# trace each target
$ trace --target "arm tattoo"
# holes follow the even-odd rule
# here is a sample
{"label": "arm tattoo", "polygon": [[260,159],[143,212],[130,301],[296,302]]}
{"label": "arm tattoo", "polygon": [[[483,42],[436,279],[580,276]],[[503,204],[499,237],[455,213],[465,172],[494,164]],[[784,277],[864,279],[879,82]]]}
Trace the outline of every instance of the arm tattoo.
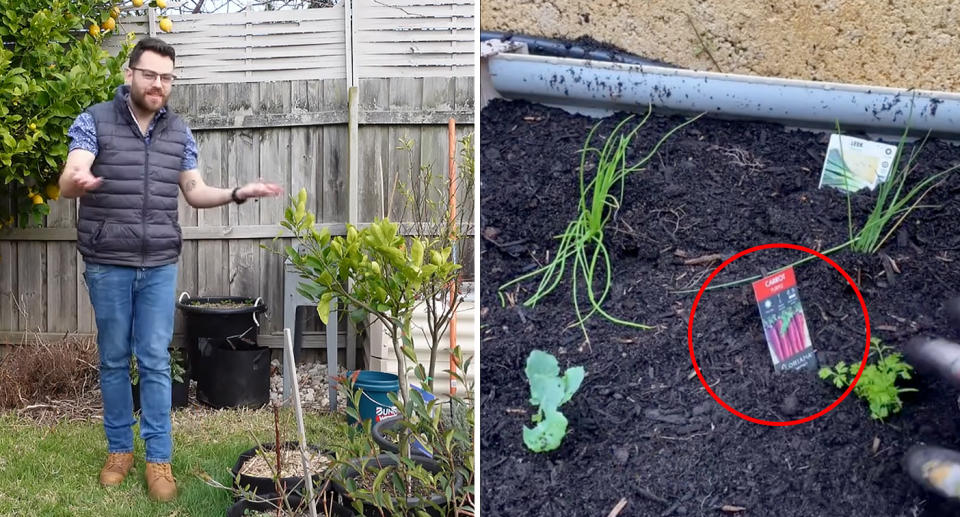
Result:
{"label": "arm tattoo", "polygon": [[198,181],[194,180],[190,180],[187,184],[184,189],[184,192],[189,192],[193,190],[196,186]]}

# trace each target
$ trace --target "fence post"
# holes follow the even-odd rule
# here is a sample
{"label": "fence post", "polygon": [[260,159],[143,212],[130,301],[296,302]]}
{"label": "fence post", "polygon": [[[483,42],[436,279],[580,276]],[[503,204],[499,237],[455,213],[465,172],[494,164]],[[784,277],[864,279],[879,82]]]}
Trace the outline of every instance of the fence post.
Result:
{"label": "fence post", "polygon": [[[359,104],[359,90],[357,86],[351,86],[348,91],[348,208],[348,222],[354,224],[359,223],[359,207],[358,203],[359,191]],[[346,366],[348,370],[356,368],[356,325],[348,318],[346,342]],[[349,315],[351,310],[348,305],[347,314]]]}

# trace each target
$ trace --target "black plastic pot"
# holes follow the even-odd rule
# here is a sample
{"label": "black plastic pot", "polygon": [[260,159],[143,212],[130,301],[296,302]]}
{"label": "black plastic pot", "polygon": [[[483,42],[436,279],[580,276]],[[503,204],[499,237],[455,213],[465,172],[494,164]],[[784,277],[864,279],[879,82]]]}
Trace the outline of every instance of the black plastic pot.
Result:
{"label": "black plastic pot", "polygon": [[[189,392],[188,388],[190,376],[190,371],[189,364],[181,357],[180,362],[185,371],[182,376],[184,382],[178,382],[172,379],[171,390],[171,407],[173,409],[186,407],[189,402]],[[135,384],[131,384],[133,399],[134,412],[141,410],[139,383]],[[173,349],[169,350],[173,353]]]}
{"label": "black plastic pot", "polygon": [[[199,402],[216,408],[233,407],[259,407],[269,402],[270,351],[267,347],[257,347],[258,324],[255,315],[265,311],[267,307],[258,300],[252,303],[248,297],[202,297],[183,300],[182,296],[177,305],[184,315],[186,344],[192,377],[197,380],[197,398]],[[245,305],[235,308],[209,307],[198,307],[197,304],[217,304],[226,302]]]}
{"label": "black plastic pot", "polygon": [[[432,517],[446,517],[445,509],[447,501],[443,494],[434,494],[429,500],[441,509],[434,508],[430,503],[417,498],[407,498],[407,505],[412,508],[416,508]],[[372,458],[367,458],[365,469],[370,470],[376,470],[383,466],[389,466],[398,464],[396,457],[388,454],[382,454]],[[332,490],[342,499],[341,504],[351,512],[356,513],[352,506],[353,499],[344,486],[335,481],[331,481]],[[433,460],[419,456],[411,456],[411,460],[424,466],[425,469],[432,473],[438,473],[441,469],[440,465]],[[359,467],[365,459],[361,459],[354,462],[355,467],[345,467],[341,474],[345,478],[357,477]],[[360,515],[364,517],[381,517],[381,511],[372,505],[364,504],[363,511]],[[412,509],[407,515],[411,516],[415,515]]]}
{"label": "black plastic pot", "polygon": [[[189,401],[189,393],[186,382],[181,382],[173,381],[171,387],[171,407],[174,409],[186,407]],[[139,384],[132,384],[133,401],[134,411],[138,411],[141,409]]]}
{"label": "black plastic pot", "polygon": [[[397,416],[384,419],[374,423],[371,429],[371,434],[373,439],[377,444],[382,452],[399,454],[399,444],[386,436],[385,433],[398,430],[402,423],[402,417]],[[432,457],[424,451],[420,449],[413,443],[411,443],[411,456]]]}
{"label": "black plastic pot", "polygon": [[[251,303],[249,297],[209,297],[185,298],[182,294],[177,304],[184,316],[184,329],[187,352],[193,378],[199,380],[204,374],[203,364],[199,359],[200,340],[204,338],[218,346],[225,346],[229,348],[249,349],[257,347],[257,326],[254,316],[266,311],[266,306],[258,301]],[[216,304],[226,302],[248,305],[236,308],[200,307],[196,304]]]}
{"label": "black plastic pot", "polygon": [[269,402],[270,388],[270,351],[267,347],[256,348],[252,350],[229,350],[215,346],[211,343],[200,341],[200,362],[203,366],[204,373],[197,379],[197,401],[216,408],[235,407],[260,407]]}
{"label": "black plastic pot", "polygon": [[[226,517],[242,517],[247,510],[254,511],[260,511],[275,510],[279,502],[279,497],[275,492],[261,496],[268,502],[260,501],[256,502],[244,500],[237,501],[227,510]],[[325,499],[318,496],[317,501],[317,510],[318,516],[330,515],[334,517],[356,517],[354,513],[337,502],[333,494],[329,493]],[[287,495],[287,508],[298,509],[304,504],[304,499],[301,494],[295,492]],[[305,505],[303,515],[309,515]]]}
{"label": "black plastic pot", "polygon": [[[232,471],[233,484],[234,488],[241,488],[261,494],[276,493],[276,485],[272,477],[265,477],[251,476],[240,474],[240,470],[247,461],[256,456],[258,449],[271,452],[275,450],[273,443],[249,449],[240,455]],[[290,476],[279,480],[285,493],[299,492],[304,489],[303,482],[303,476]],[[299,445],[295,442],[285,442],[284,448],[290,450],[299,450]],[[332,453],[322,450],[317,446],[308,445],[309,449],[319,452],[332,458]],[[317,485],[322,477],[321,473],[313,473],[315,492],[319,490]]]}

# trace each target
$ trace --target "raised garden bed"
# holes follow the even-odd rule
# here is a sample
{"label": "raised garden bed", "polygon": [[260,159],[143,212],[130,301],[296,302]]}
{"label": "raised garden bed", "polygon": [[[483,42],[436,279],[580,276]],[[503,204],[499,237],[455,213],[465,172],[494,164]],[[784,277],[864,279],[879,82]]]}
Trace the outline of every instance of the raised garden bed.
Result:
{"label": "raised garden bed", "polygon": [[[612,291],[604,309],[618,317],[657,327],[644,331],[614,324],[596,315],[588,321],[589,346],[575,323],[569,277],[533,309],[519,305],[534,292],[538,279],[524,283],[503,308],[497,294],[498,286],[536,268],[554,256],[558,236],[577,214],[579,151],[596,120],[525,102],[494,101],[481,112],[482,347],[481,398],[482,502],[489,515],[605,515],[625,498],[621,515],[842,515],[846,516],[957,515],[960,511],[914,485],[899,464],[907,447],[920,442],[959,448],[957,393],[933,377],[919,375],[902,411],[882,423],[870,419],[868,405],[851,395],[833,411],[811,422],[789,427],[771,427],[747,422],[722,408],[693,376],[687,343],[688,320],[695,293],[676,293],[683,289],[697,289],[723,258],[757,245],[783,241],[823,251],[849,239],[846,197],[838,191],[817,189],[828,134],[785,129],[775,124],[701,119],[672,136],[643,170],[628,177],[622,205],[605,232],[614,272]],[[897,350],[917,334],[960,338],[960,330],[949,325],[943,304],[960,286],[960,175],[953,174],[924,200],[929,207],[913,213],[882,250],[901,272],[887,272],[880,256],[841,251],[830,256],[857,281],[869,311],[872,334]],[[732,407],[759,420],[787,421],[810,415],[830,405],[842,392],[810,373],[774,374],[750,284],[704,293],[693,325],[694,347],[707,384]],[[823,365],[860,360],[865,344],[864,318],[858,300],[840,274],[816,259],[795,269],[813,343]],[[534,412],[523,370],[528,353],[536,347],[556,354],[562,368],[583,364],[588,374],[581,388],[563,408],[570,430],[558,450],[537,455],[524,448],[522,429]],[[755,252],[729,265],[712,283],[716,284],[767,272],[806,256],[792,249]],[[917,161],[916,180],[960,163],[960,149],[943,141],[929,141]],[[640,133],[627,159],[635,161],[685,118],[654,115]],[[862,224],[874,201],[873,193],[851,197],[854,224]],[[608,117],[597,134],[605,137],[625,115]]]}

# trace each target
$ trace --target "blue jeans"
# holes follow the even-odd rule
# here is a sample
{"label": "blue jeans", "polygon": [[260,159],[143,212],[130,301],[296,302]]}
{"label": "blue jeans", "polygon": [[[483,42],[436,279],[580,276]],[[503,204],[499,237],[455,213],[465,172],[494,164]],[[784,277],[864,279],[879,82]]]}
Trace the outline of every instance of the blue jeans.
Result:
{"label": "blue jeans", "polygon": [[177,264],[144,268],[87,263],[84,277],[95,314],[100,362],[100,380],[103,403],[103,421],[109,453],[131,453],[134,447],[132,427],[135,423],[129,371],[131,354],[135,355],[138,367],[141,404],[141,436],[145,443],[147,463],[170,463],[172,454],[171,421],[171,380],[168,349],[173,335]]}

